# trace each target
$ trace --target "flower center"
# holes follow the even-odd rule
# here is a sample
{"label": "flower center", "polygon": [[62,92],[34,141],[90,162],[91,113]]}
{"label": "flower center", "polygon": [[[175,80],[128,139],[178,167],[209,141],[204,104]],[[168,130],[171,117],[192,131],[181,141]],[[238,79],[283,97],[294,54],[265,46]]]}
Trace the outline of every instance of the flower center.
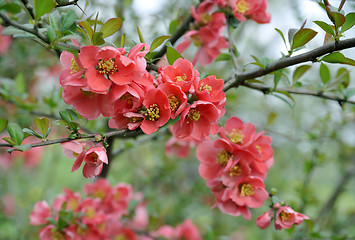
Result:
{"label": "flower center", "polygon": [[217,157],[218,161],[222,166],[226,166],[228,161],[231,157],[231,154],[225,150],[221,151],[220,153],[218,153]]}
{"label": "flower center", "polygon": [[121,101],[125,101],[128,103],[126,104],[132,105],[133,103],[132,97],[133,98],[131,94],[127,93],[125,93],[125,94],[121,96],[119,100]]}
{"label": "flower center", "polygon": [[127,240],[127,238],[122,234],[118,234],[120,235],[116,235],[114,239],[115,240]]}
{"label": "flower center", "polygon": [[185,73],[184,75],[180,76],[176,76],[175,79],[177,82],[184,81],[186,81],[187,77]]}
{"label": "flower center", "polygon": [[70,70],[71,70],[70,74],[72,74],[80,71],[81,69],[79,65],[77,63],[74,57],[71,59],[71,65]]}
{"label": "flower center", "polygon": [[212,87],[202,82],[199,88],[199,92],[200,90],[201,92],[205,90],[207,90],[209,94],[210,92],[211,94],[212,88]]}
{"label": "flower center", "polygon": [[258,145],[256,145],[256,147],[259,153],[262,154],[261,147]]}
{"label": "flower center", "polygon": [[179,107],[181,102],[179,101],[175,95],[171,94],[168,96],[169,104],[171,111],[175,112],[178,108]]}
{"label": "flower center", "polygon": [[102,73],[106,75],[111,74],[112,74],[118,71],[114,63],[114,60],[112,59],[100,59],[98,65],[98,69],[96,69],[100,72],[98,73]]}
{"label": "flower center", "polygon": [[84,96],[89,97],[87,98],[92,99],[96,94],[92,92],[88,91],[83,91],[85,90],[80,89]]}
{"label": "flower center", "polygon": [[201,14],[201,23],[204,25],[208,24],[212,19],[212,15],[208,13],[205,13]]}
{"label": "flower center", "polygon": [[91,153],[87,156],[86,161],[90,163],[97,163],[98,155],[94,152]]}
{"label": "flower center", "polygon": [[93,219],[95,215],[96,212],[93,207],[88,207],[85,212],[87,217],[90,219]]}
{"label": "flower center", "polygon": [[157,105],[158,104],[153,104],[147,109],[147,113],[145,114],[146,118],[150,120],[151,121],[157,121],[160,117],[159,112],[160,114],[160,110]]}
{"label": "flower center", "polygon": [[229,174],[231,177],[236,176],[240,176],[242,172],[242,170],[239,165],[240,164],[237,164],[229,170]]}
{"label": "flower center", "polygon": [[250,196],[254,194],[254,190],[252,186],[251,185],[247,183],[244,183],[239,186],[240,194],[241,197]]}
{"label": "flower center", "polygon": [[233,129],[231,133],[229,133],[229,137],[230,141],[236,144],[241,144],[244,138],[244,135],[241,130],[239,130]]}
{"label": "flower center", "polygon": [[54,231],[56,232],[52,232],[52,239],[55,240],[64,240],[66,239],[64,235],[62,235],[64,234],[58,231]]}
{"label": "flower center", "polygon": [[241,14],[243,14],[249,10],[249,3],[245,1],[247,0],[239,0],[237,4],[237,12]]}
{"label": "flower center", "polygon": [[288,221],[290,217],[290,214],[283,211],[280,213],[280,216],[283,222],[284,221]]}
{"label": "flower center", "polygon": [[200,118],[200,112],[198,110],[194,109],[190,109],[188,114],[187,117],[188,118],[194,121],[198,121]]}

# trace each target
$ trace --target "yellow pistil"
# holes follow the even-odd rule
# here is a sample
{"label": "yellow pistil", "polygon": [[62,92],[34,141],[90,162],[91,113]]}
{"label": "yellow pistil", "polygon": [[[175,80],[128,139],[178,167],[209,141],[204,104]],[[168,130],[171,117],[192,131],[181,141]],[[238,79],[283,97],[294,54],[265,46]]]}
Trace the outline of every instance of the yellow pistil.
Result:
{"label": "yellow pistil", "polygon": [[114,239],[115,240],[126,240],[127,238],[122,234],[118,234],[120,235],[116,235]]}
{"label": "yellow pistil", "polygon": [[70,70],[71,70],[70,74],[72,74],[80,71],[81,69],[79,65],[77,63],[74,57],[71,59],[71,65]]}
{"label": "yellow pistil", "polygon": [[64,234],[58,231],[54,231],[56,232],[52,232],[52,239],[55,240],[65,240],[65,237],[62,235]]}
{"label": "yellow pistil", "polygon": [[133,98],[131,94],[127,93],[125,93],[125,94],[121,96],[119,100],[122,101],[127,101],[128,104],[132,105],[133,103],[132,97]]}
{"label": "yellow pistil", "polygon": [[92,92],[88,91],[83,91],[85,90],[80,89],[83,94],[87,97],[91,99],[95,96],[96,96],[96,94]]}
{"label": "yellow pistil", "polygon": [[237,12],[241,14],[242,14],[246,13],[249,9],[249,4],[250,3],[246,2],[246,0],[239,0],[237,4]]}
{"label": "yellow pistil", "polygon": [[185,73],[184,75],[180,76],[176,76],[175,79],[177,82],[184,81],[188,80],[187,79],[187,77]]}
{"label": "yellow pistil", "polygon": [[141,119],[138,117],[132,117],[128,118],[128,121],[131,123],[135,123],[139,121]]}
{"label": "yellow pistil", "polygon": [[232,142],[236,144],[241,144],[245,136],[243,135],[241,130],[239,130],[233,129],[231,133],[228,134],[228,136],[231,141]]}
{"label": "yellow pistil", "polygon": [[205,25],[209,23],[212,19],[212,15],[208,13],[204,13],[202,14],[201,15],[201,21],[203,25]]}
{"label": "yellow pistil", "polygon": [[194,121],[198,121],[200,118],[200,113],[199,111],[194,109],[190,109],[188,114],[187,117],[188,118]]}
{"label": "yellow pistil", "polygon": [[201,92],[205,90],[207,90],[210,94],[212,90],[212,87],[202,82],[199,88],[199,92],[200,90]]}
{"label": "yellow pistil", "polygon": [[290,217],[290,214],[283,211],[280,213],[280,216],[283,222],[284,221],[288,221]]}
{"label": "yellow pistil", "polygon": [[85,213],[86,213],[86,216],[91,219],[94,218],[94,217],[96,213],[94,209],[95,208],[89,207],[88,207]]}
{"label": "yellow pistil", "polygon": [[262,153],[261,148],[259,145],[256,145],[256,147],[259,153],[261,154]]}
{"label": "yellow pistil", "polygon": [[231,156],[231,154],[225,150],[223,150],[219,153],[218,153],[217,157],[218,161],[222,166],[226,166]]}
{"label": "yellow pistil", "polygon": [[91,164],[92,163],[96,163],[98,158],[98,156],[95,152],[91,152],[93,153],[90,153],[87,157]]}
{"label": "yellow pistil", "polygon": [[254,190],[252,186],[251,185],[247,183],[244,183],[239,186],[240,194],[241,197],[250,196],[254,194]]}
{"label": "yellow pistil", "polygon": [[169,104],[171,111],[175,112],[179,107],[181,103],[177,98],[175,95],[171,94],[168,96]]}
{"label": "yellow pistil", "polygon": [[93,195],[93,197],[97,198],[104,199],[105,196],[105,192],[102,190],[97,190],[99,191],[95,191]]}
{"label": "yellow pistil", "polygon": [[114,60],[112,59],[100,59],[98,65],[98,69],[96,69],[100,72],[98,73],[102,73],[108,75],[108,74],[112,74],[118,71],[114,63]]}
{"label": "yellow pistil", "polygon": [[147,109],[147,113],[145,114],[146,118],[150,120],[151,121],[157,121],[160,117],[159,112],[160,114],[160,110],[157,105],[158,104],[153,104]]}
{"label": "yellow pistil", "polygon": [[74,210],[78,207],[79,203],[78,205],[78,200],[76,199],[71,199],[68,201],[67,208],[68,209]]}
{"label": "yellow pistil", "polygon": [[231,177],[236,176],[240,176],[242,172],[242,170],[239,165],[240,164],[237,164],[229,170],[229,174]]}

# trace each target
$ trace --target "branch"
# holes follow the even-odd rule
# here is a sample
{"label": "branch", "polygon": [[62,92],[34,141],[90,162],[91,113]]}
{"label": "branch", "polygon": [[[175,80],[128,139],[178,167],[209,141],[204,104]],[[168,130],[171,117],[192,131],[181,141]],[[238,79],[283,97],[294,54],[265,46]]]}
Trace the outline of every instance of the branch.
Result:
{"label": "branch", "polygon": [[244,84],[245,81],[266,75],[272,72],[291,66],[301,63],[311,61],[315,61],[319,57],[332,52],[341,50],[355,47],[355,38],[351,38],[337,42],[333,42],[305,53],[296,56],[283,58],[279,60],[273,62],[267,65],[265,69],[261,68],[256,69],[239,73],[235,73],[234,75],[229,77],[226,81],[225,88],[222,90],[227,91],[232,88],[237,87]]}
{"label": "branch", "polygon": [[22,0],[22,2],[25,7],[25,8],[28,12],[33,20],[35,19],[34,12],[32,6],[30,6],[29,2],[26,0]]}
{"label": "branch", "polygon": [[326,94],[325,94],[321,91],[314,91],[298,89],[277,88],[275,89],[272,87],[265,86],[243,82],[241,85],[250,88],[255,89],[261,91],[266,94],[267,93],[278,91],[289,92],[287,93],[302,95],[306,95],[319,97],[325,99],[337,101],[341,104],[344,103],[348,103],[355,104],[355,100],[350,100],[343,98]]}

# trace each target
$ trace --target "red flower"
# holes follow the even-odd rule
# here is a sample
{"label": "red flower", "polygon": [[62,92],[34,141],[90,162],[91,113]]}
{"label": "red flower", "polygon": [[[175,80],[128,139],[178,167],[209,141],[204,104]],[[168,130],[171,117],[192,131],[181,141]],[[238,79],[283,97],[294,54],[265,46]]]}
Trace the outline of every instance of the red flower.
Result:
{"label": "red flower", "polygon": [[270,225],[273,218],[273,211],[272,209],[264,213],[256,219],[256,224],[259,228],[264,229],[268,227]]}
{"label": "red flower", "polygon": [[294,224],[298,224],[297,225],[303,222],[304,219],[309,219],[306,215],[296,212],[290,207],[287,205],[280,207],[276,215],[275,225],[275,229],[277,230],[281,230],[283,228],[288,229],[292,227],[293,225]]}

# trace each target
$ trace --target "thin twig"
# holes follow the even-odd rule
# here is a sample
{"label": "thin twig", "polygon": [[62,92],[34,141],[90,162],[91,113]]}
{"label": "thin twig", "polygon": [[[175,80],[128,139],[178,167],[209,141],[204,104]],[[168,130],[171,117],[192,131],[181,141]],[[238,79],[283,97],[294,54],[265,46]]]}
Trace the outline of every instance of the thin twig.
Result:
{"label": "thin twig", "polygon": [[234,45],[233,40],[231,34],[231,28],[227,23],[227,31],[228,37],[229,51],[232,58],[232,61],[234,65],[236,71],[238,71],[239,70],[238,65],[238,61],[236,57],[234,49]]}
{"label": "thin twig", "polygon": [[35,20],[34,12],[32,6],[30,6],[29,2],[26,0],[22,0],[22,2],[25,8],[28,12],[33,20]]}

